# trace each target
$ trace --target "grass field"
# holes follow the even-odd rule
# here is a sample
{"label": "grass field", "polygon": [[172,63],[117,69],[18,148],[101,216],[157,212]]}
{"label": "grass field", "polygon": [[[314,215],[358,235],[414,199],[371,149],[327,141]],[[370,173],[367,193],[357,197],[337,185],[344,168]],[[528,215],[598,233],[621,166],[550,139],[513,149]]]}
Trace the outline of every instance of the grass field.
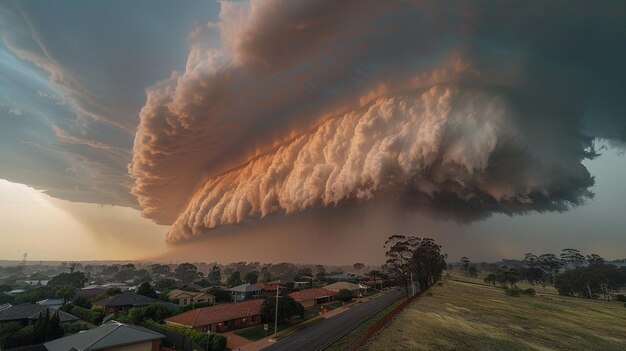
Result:
{"label": "grass field", "polygon": [[483,284],[463,277],[466,281],[444,280],[443,285],[431,288],[432,296],[423,295],[406,309],[366,346],[365,350],[620,350],[626,350],[626,309],[622,303],[615,302],[593,301],[577,298],[562,297],[554,294],[551,288],[538,288],[538,295],[534,297],[511,297],[506,295],[502,289]]}

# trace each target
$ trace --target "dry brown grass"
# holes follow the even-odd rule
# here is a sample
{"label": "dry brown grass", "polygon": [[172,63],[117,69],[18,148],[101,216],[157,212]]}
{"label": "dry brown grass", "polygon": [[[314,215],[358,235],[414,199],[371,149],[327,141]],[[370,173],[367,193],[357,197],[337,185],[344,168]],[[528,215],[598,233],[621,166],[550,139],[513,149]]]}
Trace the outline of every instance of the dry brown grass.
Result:
{"label": "dry brown grass", "polygon": [[585,300],[558,296],[549,288],[536,288],[539,294],[534,297],[511,297],[506,295],[502,289],[486,285],[478,281],[456,276],[463,281],[444,279],[443,286],[432,287],[432,296],[423,295],[404,311],[367,345],[366,350],[586,350],[626,350],[626,310],[623,303]]}

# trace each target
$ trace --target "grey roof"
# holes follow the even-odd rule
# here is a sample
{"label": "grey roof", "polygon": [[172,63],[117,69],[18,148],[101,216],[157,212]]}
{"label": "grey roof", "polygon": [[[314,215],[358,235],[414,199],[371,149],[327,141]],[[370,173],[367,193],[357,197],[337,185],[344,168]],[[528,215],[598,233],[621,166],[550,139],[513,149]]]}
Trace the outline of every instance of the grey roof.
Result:
{"label": "grey roof", "polygon": [[152,298],[137,294],[129,292],[125,292],[120,294],[115,295],[106,299],[95,302],[94,304],[102,306],[109,307],[130,306],[128,305],[137,306],[144,306],[159,301]]}
{"label": "grey roof", "polygon": [[99,350],[116,347],[165,338],[165,336],[152,330],[137,326],[125,324],[115,321],[111,321],[96,328],[85,331],[48,342],[44,343],[45,348],[49,351],[67,351],[73,349],[78,351]]}
{"label": "grey roof", "polygon": [[0,312],[0,321],[8,321],[28,319],[38,319],[41,314],[45,314],[47,309],[49,310],[51,316],[55,314],[55,313],[59,313],[60,321],[63,322],[75,321],[80,319],[72,315],[62,311],[54,310],[38,304],[19,304],[10,307],[1,311]]}
{"label": "grey roof", "polygon": [[229,289],[229,291],[234,292],[240,292],[244,293],[249,292],[255,292],[263,290],[256,286],[256,285],[247,283]]}
{"label": "grey roof", "polygon": [[63,299],[56,299],[48,298],[50,299],[46,299],[38,301],[37,300],[37,304],[45,306],[56,305],[62,305],[63,303]]}

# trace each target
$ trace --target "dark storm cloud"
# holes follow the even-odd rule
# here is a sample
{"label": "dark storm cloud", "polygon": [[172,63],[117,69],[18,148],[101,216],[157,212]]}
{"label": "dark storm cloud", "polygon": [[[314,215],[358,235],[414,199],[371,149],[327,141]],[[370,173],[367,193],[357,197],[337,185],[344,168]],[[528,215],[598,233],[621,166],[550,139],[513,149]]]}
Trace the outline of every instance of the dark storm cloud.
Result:
{"label": "dark storm cloud", "polygon": [[[550,2],[464,2],[460,3],[424,2],[253,1],[246,3],[223,3],[219,21],[208,26],[221,36],[222,46],[192,45],[186,69],[149,90],[135,141],[131,173],[135,179],[134,191],[146,215],[162,223],[174,223],[168,237],[172,242],[224,225],[277,212],[289,213],[320,205],[333,206],[344,201],[369,199],[391,188],[402,188],[407,202],[430,208],[457,208],[469,218],[482,218],[492,212],[564,211],[590,197],[593,179],[580,161],[593,155],[592,137],[616,137],[605,133],[593,133],[590,124],[611,130],[611,124],[623,122],[620,107],[624,90],[624,2]],[[605,114],[588,115],[600,103]]]}
{"label": "dark storm cloud", "polygon": [[137,207],[137,201],[129,192],[132,182],[127,169],[131,156],[132,141],[138,120],[138,112],[145,98],[144,89],[178,66],[185,64],[186,39],[195,19],[211,19],[210,8],[216,5],[199,2],[190,3],[183,9],[173,4],[153,1],[147,4],[112,1],[104,3],[71,2],[57,3],[42,1],[17,2],[9,1],[0,4],[0,26],[2,30],[0,49],[0,136],[0,177],[15,182],[24,183],[55,197],[66,200]]}

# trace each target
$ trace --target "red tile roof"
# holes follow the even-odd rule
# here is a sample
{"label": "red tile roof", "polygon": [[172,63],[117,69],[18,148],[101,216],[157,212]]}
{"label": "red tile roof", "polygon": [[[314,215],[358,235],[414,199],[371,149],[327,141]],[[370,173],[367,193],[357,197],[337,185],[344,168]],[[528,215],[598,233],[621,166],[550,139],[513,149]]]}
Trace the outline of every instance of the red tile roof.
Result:
{"label": "red tile roof", "polygon": [[208,307],[194,309],[171,317],[164,320],[168,322],[192,327],[203,326],[235,319],[249,317],[261,314],[261,306],[265,300],[262,299],[255,299],[246,301],[219,305]]}
{"label": "red tile roof", "polygon": [[288,295],[297,301],[303,301],[315,299],[325,297],[334,296],[338,292],[322,288],[313,288],[311,289],[307,289],[294,292]]}
{"label": "red tile roof", "polygon": [[278,284],[279,283],[263,283],[259,282],[255,285],[259,288],[266,291],[276,291]]}

